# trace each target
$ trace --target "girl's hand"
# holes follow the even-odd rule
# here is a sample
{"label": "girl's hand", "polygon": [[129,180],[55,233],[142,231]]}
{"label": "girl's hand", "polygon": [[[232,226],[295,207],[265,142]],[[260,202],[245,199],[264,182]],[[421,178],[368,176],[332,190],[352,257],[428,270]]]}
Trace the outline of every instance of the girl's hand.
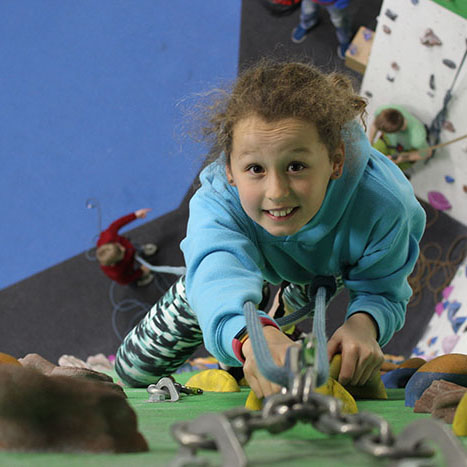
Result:
{"label": "girl's hand", "polygon": [[[242,351],[245,358],[245,362],[243,366],[245,377],[252,389],[258,398],[266,397],[272,394],[279,392],[280,388],[278,385],[271,382],[263,377],[258,368],[254,356],[250,338],[243,342]],[[294,345],[294,342],[278,329],[273,326],[265,326],[263,329],[268,346],[275,363],[280,366],[284,365],[285,361],[286,350],[290,345]]]}
{"label": "girl's hand", "polygon": [[335,332],[328,343],[328,356],[330,360],[333,355],[340,352],[342,355],[342,362],[338,381],[344,385],[349,384],[357,386],[364,385],[375,372],[379,372],[381,366],[384,360],[383,354],[377,340],[377,331],[376,324],[368,314],[364,313],[355,313],[339,328]]}

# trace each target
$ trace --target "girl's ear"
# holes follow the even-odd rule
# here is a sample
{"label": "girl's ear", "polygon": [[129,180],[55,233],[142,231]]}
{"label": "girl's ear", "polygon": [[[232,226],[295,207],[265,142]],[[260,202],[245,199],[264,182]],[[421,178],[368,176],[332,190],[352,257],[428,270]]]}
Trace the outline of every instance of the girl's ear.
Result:
{"label": "girl's ear", "polygon": [[345,159],[345,146],[343,141],[341,141],[341,142],[337,149],[333,158],[333,170],[331,176],[332,179],[336,179],[341,177],[343,170]]}
{"label": "girl's ear", "polygon": [[229,164],[226,164],[225,167],[226,176],[229,184],[232,186],[236,186],[234,181],[230,166]]}

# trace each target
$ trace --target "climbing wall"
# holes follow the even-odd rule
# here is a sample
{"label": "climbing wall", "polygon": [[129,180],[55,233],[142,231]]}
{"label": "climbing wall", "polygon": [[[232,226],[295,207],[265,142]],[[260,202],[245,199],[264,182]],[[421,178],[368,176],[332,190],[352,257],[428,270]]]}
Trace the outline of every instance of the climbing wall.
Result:
{"label": "climbing wall", "polygon": [[467,354],[467,257],[459,266],[456,273],[448,287],[443,290],[440,302],[436,304],[435,311],[422,337],[412,352],[412,357],[420,357],[428,360],[449,353],[458,353]]}
{"label": "climbing wall", "polygon": [[[467,47],[467,19],[430,0],[384,0],[377,24],[371,52],[360,92],[369,98],[369,124],[373,119],[374,112],[379,105],[394,104],[403,105],[428,126],[443,107],[446,94],[455,80],[446,116],[447,124],[440,134],[440,143],[446,142],[467,134],[467,58],[462,68],[460,66]],[[414,173],[411,179],[417,196],[427,201],[429,191],[439,191],[451,204],[446,213],[467,226],[467,138],[440,149],[429,162],[419,162],[414,167]]]}

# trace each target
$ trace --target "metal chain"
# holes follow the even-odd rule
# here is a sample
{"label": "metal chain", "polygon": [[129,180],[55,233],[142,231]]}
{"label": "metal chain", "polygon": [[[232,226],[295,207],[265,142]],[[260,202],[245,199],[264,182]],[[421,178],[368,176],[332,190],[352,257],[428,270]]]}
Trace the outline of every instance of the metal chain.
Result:
{"label": "metal chain", "polygon": [[[377,458],[408,459],[434,456],[434,451],[423,444],[425,430],[429,440],[439,442],[442,437],[445,441],[442,447],[449,466],[467,466],[466,454],[461,444],[442,423],[435,420],[423,420],[423,425],[418,424],[416,430],[420,436],[415,436],[413,442],[408,443],[406,434],[415,431],[409,425],[402,436],[395,437],[388,422],[378,415],[370,413],[344,414],[341,411],[342,402],[336,398],[302,390],[294,394],[287,392],[274,395],[266,399],[262,410],[257,412],[241,407],[229,410],[219,414],[207,414],[192,421],[175,423],[172,427],[172,433],[182,449],[172,466],[209,465],[195,456],[198,449],[218,449],[223,457],[223,465],[230,467],[243,467],[247,465],[247,460],[241,447],[247,443],[254,431],[264,429],[273,434],[278,434],[291,428],[298,422],[310,423],[320,432],[331,435],[339,434],[351,436],[357,448]],[[305,388],[304,381],[295,382],[294,387]],[[296,376],[302,379],[308,378],[306,373]]]}
{"label": "metal chain", "polygon": [[195,456],[198,449],[219,450],[223,458],[222,466],[233,467],[246,467],[247,461],[243,447],[250,439],[254,431],[264,429],[273,434],[277,434],[290,429],[298,422],[310,423],[320,432],[330,435],[346,435],[352,438],[357,448],[377,458],[385,458],[403,460],[432,457],[436,453],[422,442],[433,441],[442,449],[448,467],[467,467],[467,454],[458,440],[444,424],[434,419],[417,421],[409,425],[400,435],[396,437],[385,419],[373,413],[342,414],[342,401],[333,397],[314,392],[317,380],[316,365],[316,340],[311,332],[305,339],[301,347],[295,346],[289,347],[286,357],[285,369],[290,377],[287,386],[281,393],[270,396],[265,400],[261,411],[254,411],[241,407],[219,413],[203,415],[192,421],[174,423],[172,427],[172,434],[180,446],[179,454],[172,463],[172,467],[182,467],[208,465],[205,461]]}

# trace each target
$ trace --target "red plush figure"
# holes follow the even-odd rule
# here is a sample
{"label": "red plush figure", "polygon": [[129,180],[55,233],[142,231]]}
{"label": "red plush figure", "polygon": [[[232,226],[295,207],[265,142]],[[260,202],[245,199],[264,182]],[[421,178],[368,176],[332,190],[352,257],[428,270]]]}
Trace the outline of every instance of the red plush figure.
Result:
{"label": "red plush figure", "polygon": [[[150,209],[144,208],[122,217],[114,222],[105,230],[101,232],[97,244],[96,256],[100,264],[102,271],[111,279],[122,285],[126,285],[133,283],[138,286],[144,286],[149,284],[153,280],[154,276],[148,268],[144,266],[135,264],[135,256],[136,250],[132,243],[125,237],[118,234],[121,228],[138,218],[145,218]],[[142,254],[149,256],[153,254],[157,251],[157,246],[153,244],[145,244],[142,248]]]}

